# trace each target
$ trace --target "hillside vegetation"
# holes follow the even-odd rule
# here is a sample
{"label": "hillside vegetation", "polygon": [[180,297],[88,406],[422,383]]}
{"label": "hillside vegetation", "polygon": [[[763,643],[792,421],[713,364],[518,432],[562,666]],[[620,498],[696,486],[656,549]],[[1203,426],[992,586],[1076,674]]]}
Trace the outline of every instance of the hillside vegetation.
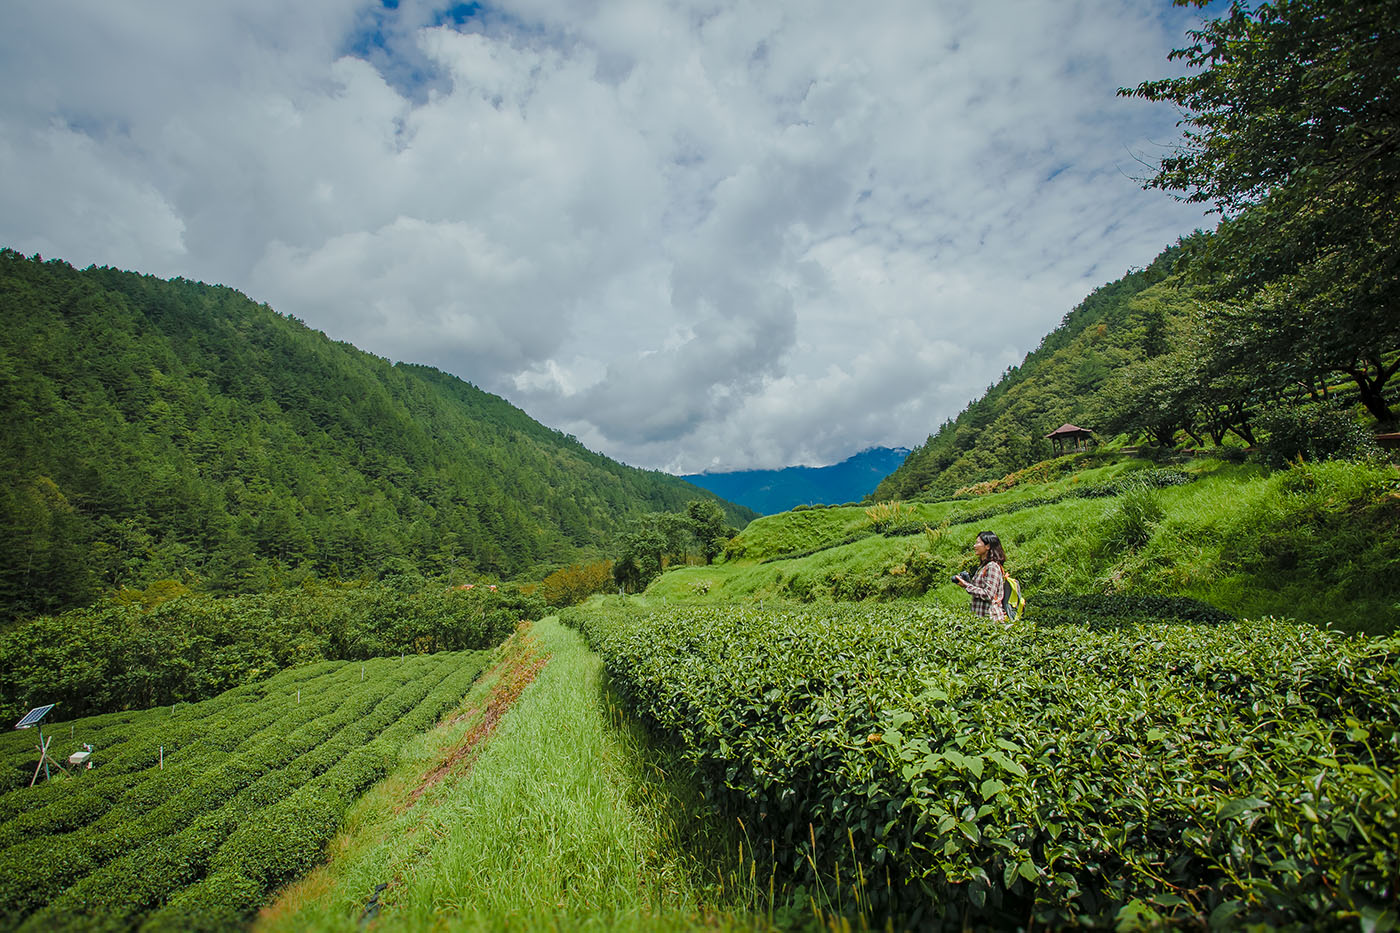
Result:
{"label": "hillside vegetation", "polygon": [[795,599],[806,601],[917,598],[954,608],[966,606],[966,594],[949,582],[949,575],[972,566],[971,543],[978,531],[993,529],[1007,546],[1009,571],[1026,585],[1033,610],[1053,594],[1100,601],[1122,597],[1188,597],[1242,617],[1280,616],[1347,630],[1386,633],[1400,625],[1400,473],[1387,463],[1305,462],[1284,470],[1201,459],[1166,467],[1125,455],[1107,452],[1069,456],[1045,463],[951,499],[906,503],[893,523],[877,527],[870,508],[850,507],[804,510],[759,518],[731,541],[723,564],[674,570],[651,585],[649,597],[716,600]]}
{"label": "hillside vegetation", "polygon": [[[19,617],[84,604],[100,593],[171,578],[212,593],[257,591],[310,576],[376,578],[405,573],[462,580],[481,574],[507,576],[597,556],[627,517],[715,497],[670,475],[630,468],[589,451],[572,438],[539,424],[500,398],[425,366],[392,363],[339,343],[228,288],[99,268],[82,270],[5,250],[0,253],[0,466],[7,480],[0,493],[0,617]],[[754,513],[726,505],[729,522],[741,525]]]}
{"label": "hillside vegetation", "polygon": [[186,595],[152,606],[108,603],[21,622],[0,634],[0,718],[18,719],[29,708],[56,703],[53,720],[207,699],[224,690],[264,678],[284,669],[327,660],[355,660],[487,648],[499,643],[523,620],[540,618],[544,604],[507,587],[470,589],[431,587],[410,593],[379,584],[304,587],[275,593],[228,596]]}

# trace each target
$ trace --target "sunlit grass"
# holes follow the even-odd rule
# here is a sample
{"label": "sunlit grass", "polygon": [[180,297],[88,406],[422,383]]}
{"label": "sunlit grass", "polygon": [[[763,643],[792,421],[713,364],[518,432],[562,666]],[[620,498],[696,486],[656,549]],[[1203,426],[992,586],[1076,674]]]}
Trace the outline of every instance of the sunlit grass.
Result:
{"label": "sunlit grass", "polygon": [[[916,517],[938,531],[935,535],[872,536],[797,558],[759,562],[747,560],[668,573],[651,586],[647,598],[752,601],[881,595],[881,584],[919,549],[934,556],[948,572],[970,566],[972,538],[982,529],[996,532],[1007,548],[1008,570],[1026,584],[1033,613],[1036,592],[1100,593],[1117,592],[1193,597],[1247,618],[1274,616],[1375,633],[1392,630],[1400,617],[1400,603],[1386,580],[1400,574],[1399,495],[1394,467],[1324,462],[1273,473],[1258,465],[1192,459],[1178,468],[1198,476],[1193,483],[1104,498],[1067,498],[1041,505],[1035,503],[1084,485],[1102,483],[1153,466],[1145,460],[1126,460],[953,502],[915,503]],[[815,539],[782,528],[789,520],[811,531],[814,511],[765,517],[762,546],[749,553],[781,553],[775,546]],[[967,606],[966,595],[941,573],[921,599],[950,607]],[[841,512],[854,525],[859,517],[855,509],[833,509],[825,521],[830,542],[835,542]],[[1002,513],[954,525],[958,517],[994,509]]]}

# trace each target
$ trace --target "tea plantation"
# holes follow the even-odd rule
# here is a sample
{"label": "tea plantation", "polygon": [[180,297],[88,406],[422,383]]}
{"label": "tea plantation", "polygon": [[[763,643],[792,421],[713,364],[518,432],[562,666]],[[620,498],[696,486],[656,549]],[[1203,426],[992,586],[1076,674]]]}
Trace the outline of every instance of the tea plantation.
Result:
{"label": "tea plantation", "polygon": [[26,930],[152,929],[159,930],[220,929],[240,926],[272,891],[318,862],[348,806],[398,759],[401,746],[461,700],[491,655],[487,650],[304,665],[198,703],[89,717],[46,729],[58,762],[85,744],[93,747],[97,767],[30,788],[36,759],[34,730],[0,735],[0,928]]}
{"label": "tea plantation", "polygon": [[1034,624],[1000,625],[918,602],[805,605],[672,605],[645,609],[615,598],[566,613],[602,656],[615,689],[653,731],[682,746],[712,800],[742,822],[754,846],[837,908],[903,928],[980,929],[1177,926],[1378,929],[1393,923],[1400,848],[1400,637],[1352,637],[1279,621],[1077,621],[1083,606],[1045,610]]}

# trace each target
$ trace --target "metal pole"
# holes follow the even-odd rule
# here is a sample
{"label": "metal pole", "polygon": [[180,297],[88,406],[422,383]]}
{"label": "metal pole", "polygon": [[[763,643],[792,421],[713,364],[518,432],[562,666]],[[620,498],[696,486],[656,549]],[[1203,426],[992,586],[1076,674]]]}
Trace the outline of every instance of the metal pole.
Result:
{"label": "metal pole", "polygon": [[[40,730],[39,734],[40,738],[39,750],[41,751],[41,756],[39,761],[36,765],[35,772],[31,780],[30,786],[31,788],[35,785],[40,768],[45,766],[45,751],[43,741],[42,731]],[[47,780],[47,771],[46,778]]]}

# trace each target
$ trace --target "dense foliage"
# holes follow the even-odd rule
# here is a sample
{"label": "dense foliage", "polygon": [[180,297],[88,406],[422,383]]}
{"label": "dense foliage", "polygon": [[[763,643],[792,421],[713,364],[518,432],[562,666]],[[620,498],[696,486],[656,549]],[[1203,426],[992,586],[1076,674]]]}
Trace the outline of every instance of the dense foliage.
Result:
{"label": "dense foliage", "polygon": [[96,768],[28,788],[35,760],[33,731],[0,736],[0,779],[8,792],[0,795],[0,926],[22,930],[146,929],[179,931],[239,929],[270,892],[316,864],[351,802],[397,762],[401,745],[458,703],[486,663],[488,653],[476,652],[310,665],[193,705],[81,720],[51,732],[57,757],[91,744]]}
{"label": "dense foliage", "polygon": [[[1184,76],[1145,82],[1121,93],[1174,104],[1183,112],[1183,136],[1146,183],[1192,201],[1211,203],[1228,218],[1213,237],[1200,239],[1190,259],[1197,279],[1208,284],[1211,295],[1229,301],[1209,321],[1220,352],[1216,368],[1272,389],[1300,380],[1318,381],[1340,372],[1355,381],[1361,403],[1382,423],[1394,420],[1383,390],[1400,365],[1400,149],[1400,6],[1368,0],[1235,0],[1223,15],[1188,33],[1191,44],[1172,53],[1191,69]],[[1176,0],[1178,5],[1204,5],[1208,0]]]}
{"label": "dense foliage", "polygon": [[1088,628],[1044,610],[1034,625],[1004,626],[915,604],[831,608],[724,606],[640,610],[614,600],[570,610],[567,616],[601,653],[616,689],[648,724],[680,744],[701,769],[711,798],[742,820],[757,851],[770,851],[796,879],[823,886],[828,895],[911,927],[945,929],[1174,924],[1301,929],[1392,925],[1400,860],[1400,640],[1345,638],[1309,627],[1267,621],[1200,625],[1159,622]]}
{"label": "dense foliage", "polygon": [[154,606],[106,604],[26,621],[0,634],[0,717],[16,720],[31,707],[57,702],[54,719],[201,700],[291,666],[326,659],[345,660],[486,648],[500,643],[523,620],[541,617],[544,603],[505,587],[403,592],[384,586],[350,587],[314,587],[272,594],[230,597],[186,596]]}
{"label": "dense foliage", "polygon": [[[674,477],[620,465],[533,421],[505,401],[435,369],[386,361],[339,343],[228,288],[95,268],[84,270],[3,250],[0,256],[0,412],[0,530],[0,617],[21,617],[85,604],[103,592],[171,578],[213,593],[258,591],[311,576],[352,578],[414,573],[462,582],[480,575],[511,575],[601,556],[619,525],[631,515],[677,508],[709,494]],[[753,513],[731,507],[729,520],[742,525]]]}
{"label": "dense foliage", "polygon": [[611,572],[614,583],[624,592],[641,592],[669,566],[682,565],[692,561],[693,548],[707,565],[725,550],[727,543],[739,530],[725,523],[725,514],[715,501],[691,500],[685,512],[656,512],[632,518],[618,535]]}

